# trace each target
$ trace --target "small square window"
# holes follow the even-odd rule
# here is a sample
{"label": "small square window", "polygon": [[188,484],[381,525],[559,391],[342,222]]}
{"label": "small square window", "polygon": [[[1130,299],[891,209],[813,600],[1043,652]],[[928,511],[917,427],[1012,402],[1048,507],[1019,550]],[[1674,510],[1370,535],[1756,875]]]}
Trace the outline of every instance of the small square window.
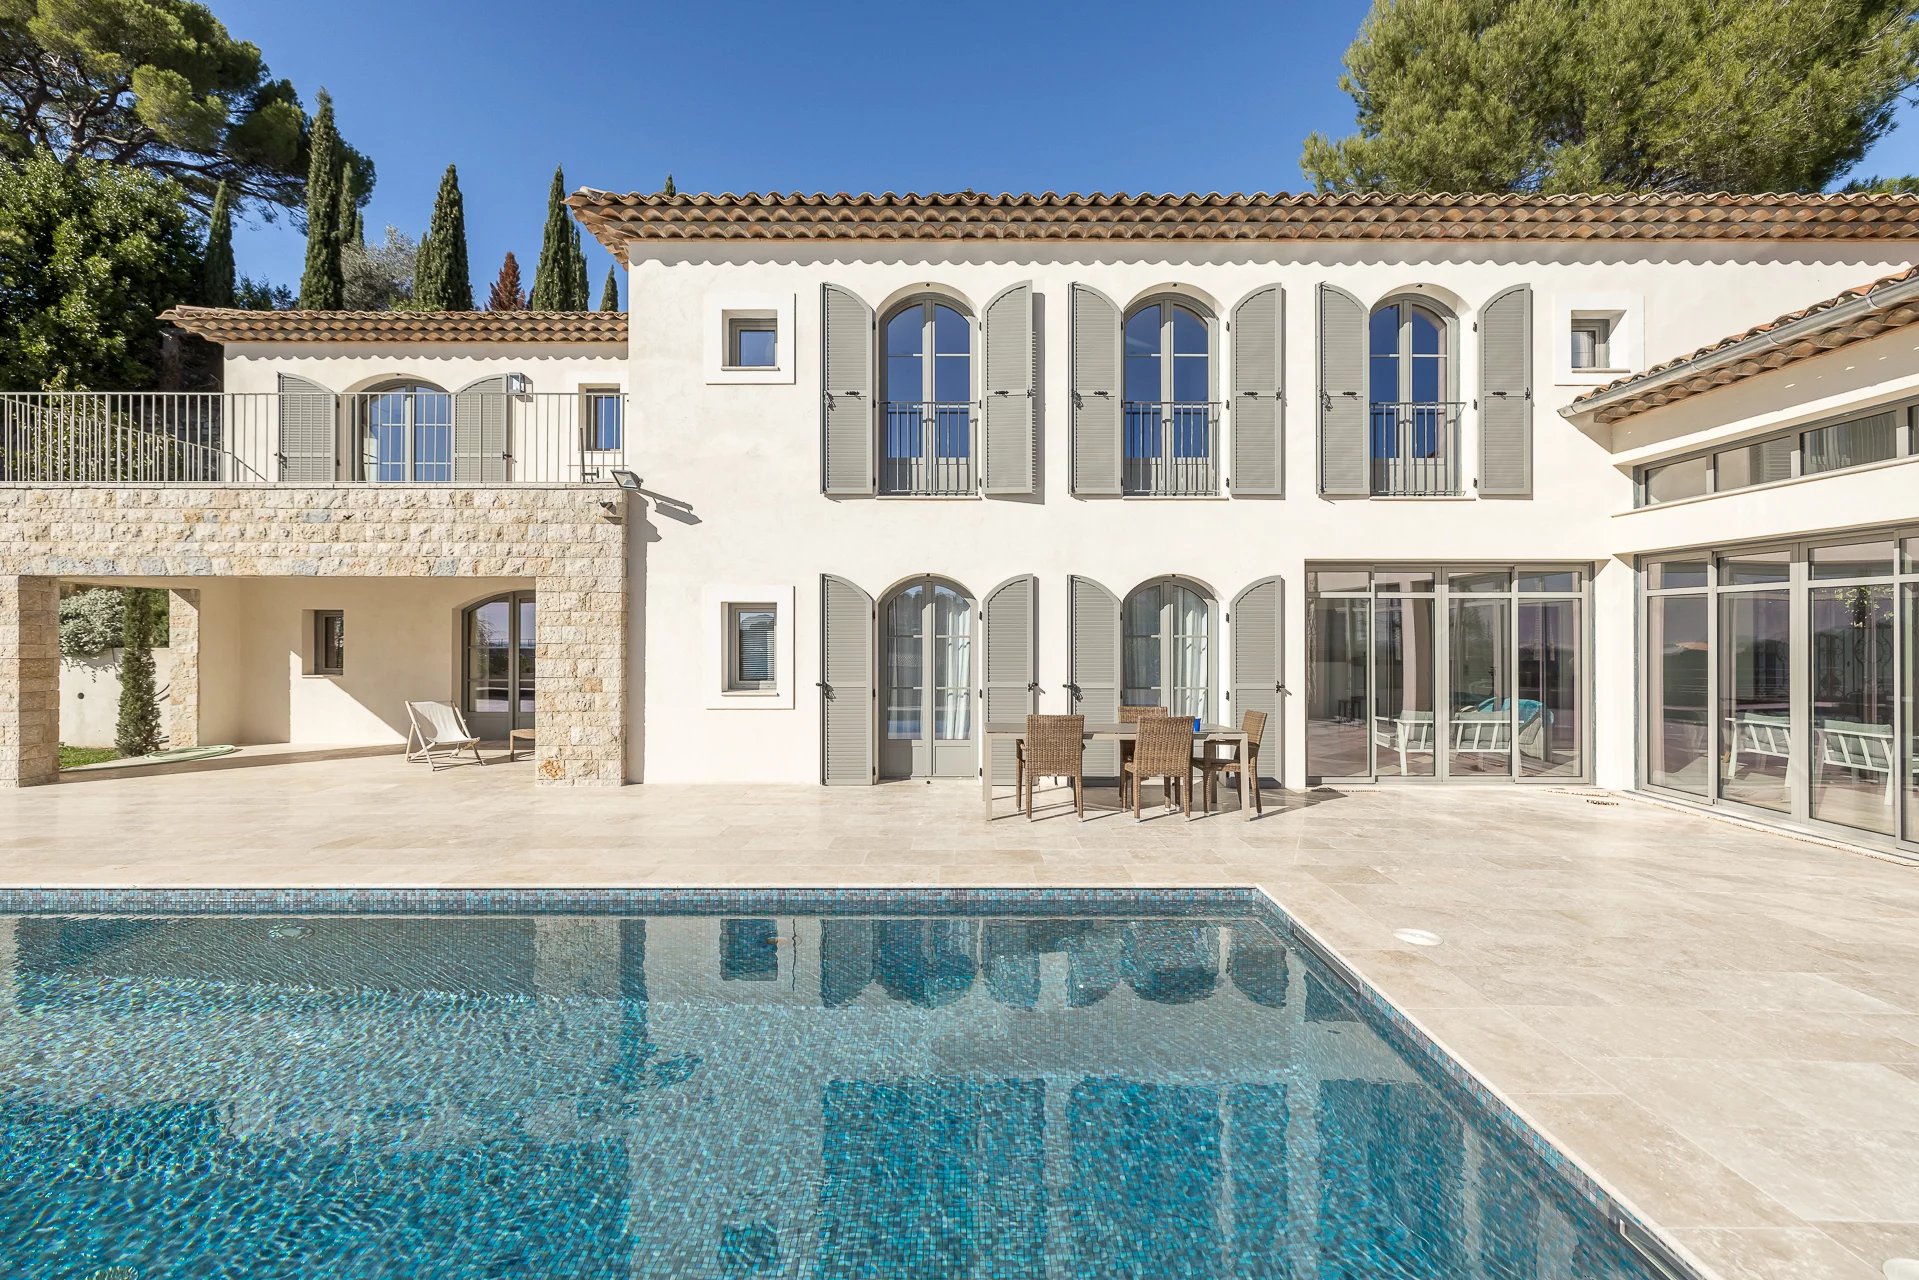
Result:
{"label": "small square window", "polygon": [[772,316],[759,317],[732,317],[727,320],[726,359],[728,367],[740,369],[777,369],[777,322]]}
{"label": "small square window", "polygon": [[344,611],[334,610],[321,610],[314,613],[313,675],[343,675],[344,657]]}
{"label": "small square window", "polygon": [[589,388],[582,388],[582,414],[583,448],[589,452],[619,452],[623,447],[623,397],[617,388]]}
{"label": "small square window", "polygon": [[1612,325],[1609,320],[1594,318],[1580,318],[1574,320],[1571,327],[1571,368],[1578,370],[1594,370],[1611,368],[1609,349]]}
{"label": "small square window", "polygon": [[726,687],[729,692],[760,692],[776,690],[776,640],[777,612],[775,604],[730,604],[726,606]]}

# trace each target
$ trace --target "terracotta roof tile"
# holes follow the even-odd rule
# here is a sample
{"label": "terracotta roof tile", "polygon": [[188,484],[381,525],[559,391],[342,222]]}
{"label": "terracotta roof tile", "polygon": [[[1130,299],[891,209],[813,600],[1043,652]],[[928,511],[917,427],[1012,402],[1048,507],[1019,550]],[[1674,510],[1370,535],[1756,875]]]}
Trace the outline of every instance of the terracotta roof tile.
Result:
{"label": "terracotta roof tile", "polygon": [[201,337],[220,342],[485,342],[624,343],[628,334],[625,312],[475,311],[470,312],[289,310],[271,311],[180,306],[162,313],[160,318]]}
{"label": "terracotta roof tile", "polygon": [[582,188],[567,201],[588,230],[621,259],[630,240],[1048,240],[1265,241],[1312,240],[1858,240],[1919,239],[1919,197],[1881,194],[1824,195],[1640,194],[1583,196],[1383,194],[925,194],[623,194]]}
{"label": "terracotta roof tile", "polygon": [[1836,308],[1891,286],[1919,280],[1918,264],[1775,318],[1584,393],[1572,401],[1567,411],[1578,412],[1584,403],[1639,384],[1647,384],[1642,394],[1611,400],[1593,415],[1598,423],[1610,423],[1888,332],[1919,321],[1919,300],[1907,301],[1823,328],[1817,326],[1787,342],[1759,346],[1741,358],[1723,361],[1681,379],[1668,378],[1669,373]]}

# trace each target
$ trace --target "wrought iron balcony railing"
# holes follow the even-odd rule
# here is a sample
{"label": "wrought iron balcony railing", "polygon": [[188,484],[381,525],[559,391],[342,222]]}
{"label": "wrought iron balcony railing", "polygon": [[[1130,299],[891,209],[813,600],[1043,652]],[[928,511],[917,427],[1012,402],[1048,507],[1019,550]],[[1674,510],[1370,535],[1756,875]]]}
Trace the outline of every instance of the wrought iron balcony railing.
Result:
{"label": "wrought iron balcony railing", "polygon": [[0,484],[75,483],[166,485],[218,483],[328,485],[371,483],[502,485],[602,482],[628,463],[624,394],[616,391],[525,393],[493,391],[447,392],[411,390],[340,395],[305,392],[0,392]]}
{"label": "wrought iron balcony railing", "polygon": [[1370,406],[1369,437],[1372,494],[1386,496],[1435,496],[1460,494],[1459,443],[1462,402],[1372,402]]}
{"label": "wrought iron balcony railing", "polygon": [[1215,496],[1220,493],[1219,438],[1219,405],[1215,402],[1151,402],[1124,401],[1122,491],[1129,495],[1179,496]]}
{"label": "wrought iron balcony railing", "polygon": [[881,453],[879,471],[879,493],[891,495],[956,496],[974,494],[977,482],[974,462],[975,406],[972,402],[887,402],[880,403]]}

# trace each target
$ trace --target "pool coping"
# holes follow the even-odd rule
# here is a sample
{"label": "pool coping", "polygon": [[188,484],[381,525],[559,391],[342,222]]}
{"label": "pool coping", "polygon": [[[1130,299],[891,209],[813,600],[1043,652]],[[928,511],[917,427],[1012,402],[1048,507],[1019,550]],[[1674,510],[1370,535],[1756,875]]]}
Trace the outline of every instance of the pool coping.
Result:
{"label": "pool coping", "polygon": [[[948,887],[903,888],[639,887],[535,888],[0,888],[0,916],[33,914],[212,916],[238,914],[437,915],[642,914],[733,915],[745,912],[800,915],[854,906],[879,915],[924,916],[929,898],[948,911],[1018,917],[1051,915],[1070,908],[1075,914],[1113,917],[1219,915],[1221,908],[1242,910],[1307,951],[1379,1020],[1393,1046],[1430,1067],[1569,1193],[1573,1195],[1654,1272],[1671,1280],[1724,1280],[1677,1241],[1511,1098],[1479,1076],[1438,1034],[1383,995],[1346,959],[1259,886],[1179,886],[1118,888]],[[1167,912],[1169,897],[1181,909]]]}

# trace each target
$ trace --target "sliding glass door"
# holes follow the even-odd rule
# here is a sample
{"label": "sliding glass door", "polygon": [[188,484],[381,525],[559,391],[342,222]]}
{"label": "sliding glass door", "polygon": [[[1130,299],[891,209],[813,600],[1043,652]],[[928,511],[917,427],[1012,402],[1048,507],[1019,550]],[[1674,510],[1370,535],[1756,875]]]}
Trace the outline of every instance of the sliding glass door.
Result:
{"label": "sliding glass door", "polygon": [[1647,564],[1643,576],[1642,779],[1646,785],[1781,818],[1914,844],[1919,836],[1919,711],[1914,704],[1919,668],[1919,537],[1883,534],[1677,558]]}
{"label": "sliding glass door", "polygon": [[1523,567],[1326,569],[1309,573],[1308,772],[1315,778],[1340,781],[1409,780],[1441,781],[1578,780],[1588,775],[1587,576],[1582,569]]}
{"label": "sliding glass door", "polygon": [[1579,598],[1535,599],[1522,595],[1517,606],[1519,714],[1525,725],[1517,741],[1519,767],[1523,776],[1561,779],[1578,778],[1585,770],[1586,717],[1583,690],[1584,605]]}

